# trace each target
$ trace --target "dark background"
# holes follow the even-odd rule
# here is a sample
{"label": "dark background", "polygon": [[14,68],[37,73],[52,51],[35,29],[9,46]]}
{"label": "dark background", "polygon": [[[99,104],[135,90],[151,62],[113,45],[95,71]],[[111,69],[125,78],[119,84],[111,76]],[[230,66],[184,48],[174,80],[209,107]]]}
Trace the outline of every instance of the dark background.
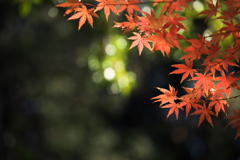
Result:
{"label": "dark background", "polygon": [[[159,52],[151,54],[146,51],[139,57],[136,49],[130,50],[127,54],[128,61],[126,67],[136,73],[136,84],[128,94],[111,94],[107,89],[111,82],[93,83],[92,78],[92,72],[84,61],[76,63],[79,57],[87,57],[90,44],[97,39],[99,43],[109,34],[122,35],[121,30],[112,29],[111,17],[108,23],[102,18],[96,19],[94,30],[87,23],[81,30],[77,32],[77,21],[68,21],[63,17],[64,9],[58,9],[58,14],[53,17],[49,16],[49,11],[58,1],[45,0],[40,3],[31,3],[35,1],[26,1],[31,8],[27,12],[20,8],[24,1],[1,1],[0,49],[0,155],[0,160],[127,160],[186,160],[190,159],[213,160],[240,160],[240,139],[234,140],[236,131],[226,126],[227,122],[222,113],[218,118],[213,118],[214,128],[205,122],[198,128],[198,117],[194,115],[185,120],[185,113],[181,111],[178,121],[173,114],[166,120],[167,109],[161,109],[150,99],[160,93],[155,87],[168,88],[168,83],[180,90],[180,76],[167,74],[173,70],[170,65],[177,62],[172,58],[163,57]],[[229,102],[233,105],[239,103],[239,99],[235,99]],[[204,23],[196,21],[198,28],[202,23],[202,28],[206,27]]]}

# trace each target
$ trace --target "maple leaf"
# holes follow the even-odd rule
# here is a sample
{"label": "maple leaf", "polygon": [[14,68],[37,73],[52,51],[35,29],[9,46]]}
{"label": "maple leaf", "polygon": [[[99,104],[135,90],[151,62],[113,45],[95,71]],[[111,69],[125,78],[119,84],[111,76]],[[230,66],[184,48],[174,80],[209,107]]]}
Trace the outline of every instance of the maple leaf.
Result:
{"label": "maple leaf", "polygon": [[93,13],[94,9],[87,9],[85,5],[82,5],[81,8],[77,8],[75,9],[76,13],[70,17],[69,16],[68,20],[72,20],[77,19],[79,18],[79,22],[78,29],[79,31],[80,29],[86,21],[86,19],[91,26],[92,28],[93,26],[93,21],[92,16],[97,17],[99,16],[94,12]]}
{"label": "maple leaf", "polygon": [[143,11],[141,12],[146,16],[144,17],[139,18],[140,22],[138,23],[140,32],[147,31],[151,31],[149,32],[153,33],[160,30],[164,25],[166,22],[166,18],[164,14],[159,14],[161,15],[157,18],[155,14],[154,10],[151,10],[151,14],[148,13]]}
{"label": "maple leaf", "polygon": [[[182,107],[185,106],[186,115],[186,119],[187,118],[192,107],[194,103],[193,102],[195,101],[190,99],[182,102],[180,102],[180,106]],[[182,109],[182,108],[181,107],[181,109]]]}
{"label": "maple leaf", "polygon": [[221,12],[222,16],[220,16],[216,19],[221,19],[226,20],[235,19],[235,16],[239,14],[240,13],[239,9],[240,5],[239,0],[226,0],[228,1],[222,3],[225,3],[228,8],[225,10]]}
{"label": "maple leaf", "polygon": [[179,109],[184,109],[182,108],[184,104],[180,103],[181,104],[178,104],[174,102],[172,103],[170,103],[163,106],[160,108],[170,108],[168,112],[167,119],[171,114],[175,113],[176,117],[176,119],[178,119],[179,111]]}
{"label": "maple leaf", "polygon": [[172,47],[179,47],[177,48],[181,47],[179,45],[178,39],[177,41],[172,34],[168,32],[163,33],[159,31],[155,33],[158,34],[153,36],[152,36],[147,39],[151,41],[152,43],[153,41],[152,51],[155,51],[160,50],[164,56],[166,54],[168,57],[169,55],[171,46]]}
{"label": "maple leaf", "polygon": [[239,111],[233,110],[234,115],[226,117],[227,119],[231,120],[228,124],[227,126],[232,126],[232,128],[236,128],[237,129],[237,133],[235,138],[236,140],[239,136],[240,138],[240,109]]}
{"label": "maple leaf", "polygon": [[181,100],[185,101],[199,99],[195,96],[198,95],[195,93],[198,93],[199,87],[198,89],[194,88],[181,87],[188,93],[184,95],[179,98]]}
{"label": "maple leaf", "polygon": [[162,92],[164,93],[152,98],[153,99],[158,99],[153,102],[160,102],[161,109],[162,108],[170,108],[170,110],[168,112],[167,119],[171,114],[175,113],[176,117],[176,119],[178,119],[179,111],[179,109],[183,109],[182,107],[186,104],[182,103],[175,103],[175,99],[176,100],[179,98],[175,95],[177,95],[177,91],[170,85],[169,86],[169,90],[162,88],[157,87],[157,89],[161,91]]}
{"label": "maple leaf", "polygon": [[190,59],[191,61],[195,60],[200,59],[203,54],[209,54],[210,51],[208,46],[210,45],[210,42],[207,42],[204,37],[203,37],[200,35],[198,35],[198,39],[194,39],[186,40],[192,44],[188,47],[184,49],[184,53],[185,52],[189,54],[185,55],[179,59]]}
{"label": "maple leaf", "polygon": [[165,52],[168,57],[170,52],[170,47],[174,47],[172,45],[167,43],[165,38],[164,38],[162,34],[157,34],[159,35],[152,36],[147,39],[153,42],[153,48],[152,46],[153,51],[161,50],[159,51],[161,51],[164,56],[165,54]]}
{"label": "maple leaf", "polygon": [[147,41],[148,41],[147,38],[142,37],[141,34],[137,33],[138,32],[134,32],[132,33],[136,36],[129,37],[128,39],[134,40],[131,45],[130,48],[130,49],[138,45],[139,54],[140,56],[144,46],[150,50],[151,50],[151,46],[150,45]]}
{"label": "maple leaf", "polygon": [[169,86],[169,90],[162,88],[157,87],[157,89],[161,91],[162,92],[164,93],[150,99],[158,99],[153,102],[161,102],[160,105],[161,106],[167,103],[176,103],[173,101],[177,100],[177,92],[174,87],[173,88],[170,84]]}
{"label": "maple leaf", "polygon": [[209,105],[209,107],[213,107],[215,111],[216,116],[218,116],[218,115],[221,110],[225,113],[226,113],[225,106],[229,106],[229,105],[226,100],[225,100],[223,95],[222,93],[226,92],[222,89],[213,88],[209,90],[210,94],[209,92],[209,98],[208,96],[207,100],[210,100]]}
{"label": "maple leaf", "polygon": [[234,59],[238,62],[239,62],[239,55],[240,45],[236,44],[233,45],[235,46],[230,47],[225,50],[226,53],[227,51],[227,54],[233,55]]}
{"label": "maple leaf", "polygon": [[240,8],[240,1],[238,0],[231,0],[231,4],[228,4],[233,7]]}
{"label": "maple leaf", "polygon": [[213,125],[212,120],[210,115],[214,115],[215,117],[215,114],[212,110],[211,112],[212,108],[213,107],[209,106],[207,108],[205,103],[202,105],[194,105],[194,107],[196,110],[195,112],[190,115],[198,115],[200,114],[198,126],[199,127],[205,118],[213,127]]}
{"label": "maple leaf", "polygon": [[115,22],[115,25],[112,27],[116,28],[120,28],[124,30],[123,33],[123,34],[130,31],[135,29],[137,26],[138,18],[136,14],[135,13],[134,18],[132,14],[128,15],[126,15],[128,21],[119,23],[120,22]]}
{"label": "maple leaf", "polygon": [[[218,69],[220,72],[223,68],[227,73],[228,71],[228,66],[234,66],[239,67],[239,65],[238,65],[231,60],[230,61],[230,57],[226,56],[223,56],[222,59],[217,59],[213,60],[217,63],[215,64],[218,65]],[[228,58],[225,58],[226,57]]]}
{"label": "maple leaf", "polygon": [[173,16],[171,15],[169,15],[167,20],[169,21],[165,23],[163,27],[164,28],[168,28],[170,26],[173,28],[183,29],[186,30],[186,29],[182,23],[179,22],[182,21],[188,18],[184,17],[178,17],[179,14],[177,14]]}
{"label": "maple leaf", "polygon": [[181,82],[179,83],[181,83],[190,75],[192,78],[194,74],[194,72],[198,72],[197,71],[196,69],[192,69],[193,63],[190,61],[186,59],[185,61],[186,65],[182,64],[177,64],[171,65],[174,67],[179,68],[170,73],[171,74],[183,74],[181,80]]}
{"label": "maple leaf", "polygon": [[210,73],[208,74],[194,73],[198,76],[193,77],[191,80],[197,80],[197,82],[196,82],[194,87],[197,88],[202,87],[205,94],[208,95],[208,91],[212,88],[215,88],[214,85],[213,81],[211,81],[215,79],[211,76],[212,74]]}
{"label": "maple leaf", "polygon": [[[219,58],[212,60],[213,61],[208,61],[208,58],[211,58],[209,57],[207,57],[202,65],[206,66],[205,71],[206,74],[209,71],[211,71],[214,77],[215,75],[216,70],[218,70],[220,72],[224,72],[224,69],[227,73],[229,71],[228,68],[228,66],[234,66],[238,67],[240,66],[233,61],[235,59],[235,55],[232,55],[232,53],[227,53],[229,54],[224,55],[223,54],[221,59]],[[217,53],[219,53],[218,51]]]}
{"label": "maple leaf", "polygon": [[178,0],[176,1],[172,1],[172,3],[165,3],[165,5],[163,7],[163,12],[167,12],[172,13],[174,11],[180,11],[184,10],[184,8],[190,9],[189,8],[189,7],[188,3],[194,1],[192,0]]}
{"label": "maple leaf", "polygon": [[99,2],[95,10],[95,12],[96,12],[103,9],[104,11],[105,16],[108,21],[109,14],[110,16],[110,11],[111,11],[116,14],[118,15],[118,12],[116,8],[117,2],[116,0],[97,0],[95,1]]}
{"label": "maple leaf", "polygon": [[226,113],[225,106],[228,106],[228,104],[226,100],[215,100],[217,101],[213,101],[209,103],[209,107],[214,107],[216,115],[217,117],[218,115],[218,114],[221,110],[225,113]]}
{"label": "maple leaf", "polygon": [[219,68],[219,63],[214,61],[210,62],[212,61],[207,61],[205,60],[203,64],[201,65],[206,66],[204,70],[206,71],[204,72],[205,74],[210,71],[212,74],[214,78],[215,76],[216,70],[218,70],[219,72],[220,66]]}
{"label": "maple leaf", "polygon": [[56,7],[73,7],[74,8],[80,6],[78,5],[82,5],[82,3],[77,0],[71,0],[73,1],[66,2],[56,5]]}
{"label": "maple leaf", "polygon": [[75,11],[75,9],[76,9],[82,6],[83,4],[77,0],[70,0],[72,1],[62,3],[55,6],[58,7],[66,7],[64,8],[70,7],[65,11],[64,16],[65,16]]}
{"label": "maple leaf", "polygon": [[126,9],[127,9],[127,13],[130,15],[133,14],[134,10],[142,12],[141,11],[141,10],[137,4],[141,2],[138,0],[124,0],[126,1],[121,0],[123,1],[118,1],[119,4],[121,4],[120,9],[119,7],[118,12],[121,12],[125,10]]}
{"label": "maple leaf", "polygon": [[201,89],[199,88],[195,89],[197,88],[191,88],[181,87],[188,93],[178,98],[180,100],[181,100],[182,105],[185,106],[186,114],[186,116],[187,118],[192,107],[193,106],[195,106],[195,108],[197,104],[198,105],[197,103],[201,101],[199,100],[202,96],[202,94],[203,94]]}
{"label": "maple leaf", "polygon": [[198,15],[202,14],[203,15],[207,15],[206,20],[205,18],[205,22],[211,17],[216,16],[216,15],[218,12],[218,10],[220,7],[219,1],[217,1],[215,5],[214,5],[212,0],[209,1],[212,3],[206,2],[209,8],[208,10],[205,10],[199,13]]}
{"label": "maple leaf", "polygon": [[231,19],[230,22],[224,21],[223,20],[223,24],[227,25],[226,26],[221,28],[219,31],[220,33],[224,33],[224,35],[223,39],[224,39],[233,33],[233,31],[238,31],[239,29]]}
{"label": "maple leaf", "polygon": [[210,48],[208,49],[212,51],[210,52],[208,52],[208,54],[204,62],[204,63],[209,61],[213,58],[215,58],[219,56],[220,52],[218,51],[222,48],[219,46],[219,41],[221,40],[216,40],[213,42],[215,43],[208,46]]}
{"label": "maple leaf", "polygon": [[233,88],[239,89],[238,85],[237,85],[236,81],[240,80],[240,78],[234,77],[233,76],[234,72],[229,73],[227,76],[226,76],[224,72],[221,72],[221,76],[220,76],[215,79],[216,81],[220,81],[216,86],[217,89],[219,89],[223,87],[224,90],[228,98],[230,95],[231,90],[230,86],[235,87]]}
{"label": "maple leaf", "polygon": [[222,93],[226,92],[222,89],[215,88],[211,88],[209,91],[209,95],[208,93],[209,97],[209,99],[213,101],[221,99],[224,99],[224,97]]}

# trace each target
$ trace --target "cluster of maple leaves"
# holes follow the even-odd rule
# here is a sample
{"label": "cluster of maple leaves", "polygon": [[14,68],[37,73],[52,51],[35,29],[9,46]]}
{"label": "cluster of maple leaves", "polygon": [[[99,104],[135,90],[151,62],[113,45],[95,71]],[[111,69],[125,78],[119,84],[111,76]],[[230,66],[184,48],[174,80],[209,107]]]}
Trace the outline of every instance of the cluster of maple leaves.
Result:
{"label": "cluster of maple leaves", "polygon": [[[181,21],[188,18],[181,15],[181,11],[188,9],[193,0],[154,0],[147,2],[139,0],[95,0],[95,3],[86,3],[76,0],[70,0],[67,2],[57,5],[57,7],[66,7],[67,9],[64,15],[68,15],[74,13],[67,20],[79,19],[78,29],[80,30],[83,25],[87,21],[93,28],[93,17],[98,17],[97,12],[103,10],[107,20],[111,13],[118,14],[124,11],[127,20],[123,22],[115,22],[113,27],[122,29],[124,33],[132,31],[133,35],[127,39],[134,40],[129,48],[137,47],[140,55],[145,47],[153,52],[159,51],[164,55],[169,56],[171,48],[179,49],[183,54],[180,59],[183,60],[183,64],[175,64],[171,66],[177,68],[169,74],[182,74],[181,83],[186,80],[194,81],[194,86],[190,88],[183,87],[186,92],[185,95],[178,97],[177,92],[173,86],[169,85],[169,89],[158,88],[162,93],[158,96],[151,98],[160,103],[160,108],[169,108],[167,117],[174,113],[178,120],[179,110],[185,110],[187,118],[190,115],[199,115],[199,120],[198,127],[205,119],[213,126],[212,116],[218,116],[221,111],[226,113],[225,108],[229,106],[227,99],[236,98],[240,96],[230,97],[232,89],[240,90],[239,86],[236,82],[240,79],[234,71],[229,72],[229,66],[239,67],[240,39],[240,19],[236,18],[240,16],[240,1],[236,0],[228,0],[224,1],[216,0],[209,0],[205,3],[209,7],[198,14],[206,16],[206,21],[210,20],[220,19],[223,25],[217,30],[207,37],[200,35],[194,39],[188,39],[179,33],[180,30],[187,30]],[[234,111],[234,115],[226,117],[231,120],[228,124],[237,129],[237,134],[235,138],[240,137],[240,111]],[[161,12],[159,16],[156,16],[153,7],[150,13],[142,11],[139,5],[148,3],[155,6],[161,2]],[[233,37],[233,44],[224,49],[221,45],[221,42],[228,37]],[[194,63],[201,61],[201,65],[200,69],[193,69]],[[179,41],[185,41],[189,43],[189,47],[182,47]],[[220,9],[221,7],[226,9]],[[210,40],[205,39],[210,38]]]}

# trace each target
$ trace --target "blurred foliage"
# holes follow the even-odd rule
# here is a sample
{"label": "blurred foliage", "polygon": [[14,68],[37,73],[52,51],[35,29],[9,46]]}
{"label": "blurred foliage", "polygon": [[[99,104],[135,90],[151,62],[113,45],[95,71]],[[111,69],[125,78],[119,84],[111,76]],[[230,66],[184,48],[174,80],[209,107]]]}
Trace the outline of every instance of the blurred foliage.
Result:
{"label": "blurred foliage", "polygon": [[19,10],[19,14],[21,17],[25,17],[28,16],[32,9],[33,5],[38,5],[43,1],[41,0],[13,0],[13,3],[17,3],[18,5]]}
{"label": "blurred foliage", "polygon": [[[61,1],[42,0],[39,4],[35,5],[37,1],[17,1],[4,1],[0,2],[2,9],[2,24],[0,28],[0,56],[1,60],[0,97],[0,159],[7,160],[43,160],[66,160],[156,160],[160,159],[177,160],[199,159],[238,160],[240,156],[240,140],[234,141],[235,131],[225,127],[227,122],[223,119],[214,119],[215,126],[211,127],[205,122],[200,128],[196,128],[198,117],[193,116],[186,120],[184,111],[180,116],[178,122],[173,115],[166,119],[166,110],[158,108],[158,104],[152,104],[151,98],[159,93],[154,87],[166,87],[169,83],[179,89],[180,87],[178,75],[167,75],[173,70],[169,66],[177,61],[179,52],[173,50],[173,56],[169,58],[164,57],[159,53],[152,54],[147,50],[139,57],[136,49],[128,50],[129,43],[121,32],[111,28],[111,18],[108,23],[103,19],[95,19],[93,29],[87,25],[83,27],[81,31],[77,31],[77,21],[67,21],[62,16],[65,11],[53,6]],[[203,19],[194,19],[194,15],[190,15],[185,25],[189,27],[189,36],[196,30],[203,31],[207,29]],[[17,8],[25,3],[31,4],[31,12],[21,11]],[[236,105],[239,100],[231,100]],[[116,20],[124,17],[111,17]],[[189,14],[186,9],[185,14]]]}
{"label": "blurred foliage", "polygon": [[136,82],[136,73],[126,70],[128,49],[128,45],[125,37],[117,35],[113,33],[113,34],[103,37],[103,39],[94,41],[91,45],[89,51],[85,50],[85,55],[80,55],[77,60],[77,64],[80,68],[87,60],[88,68],[93,71],[92,80],[96,83],[105,83],[108,81],[109,83],[107,87],[110,94],[116,94],[120,93],[123,95],[129,95]]}

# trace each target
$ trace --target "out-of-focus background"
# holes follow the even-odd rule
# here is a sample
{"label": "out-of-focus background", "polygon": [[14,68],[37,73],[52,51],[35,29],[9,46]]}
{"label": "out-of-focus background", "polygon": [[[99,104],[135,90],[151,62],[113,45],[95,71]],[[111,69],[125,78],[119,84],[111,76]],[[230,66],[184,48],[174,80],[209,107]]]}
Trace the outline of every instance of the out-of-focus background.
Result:
{"label": "out-of-focus background", "polygon": [[[180,52],[172,50],[171,57],[163,57],[160,52],[152,53],[146,49],[140,57],[136,48],[129,51],[130,41],[126,38],[132,34],[123,35],[122,31],[112,28],[113,21],[123,21],[123,16],[112,15],[107,23],[102,13],[99,18],[94,19],[94,30],[87,24],[83,26],[81,30],[77,31],[78,21],[66,21],[67,17],[63,17],[64,9],[53,7],[57,4],[64,2],[63,0],[5,0],[0,2],[1,14],[0,39],[0,160],[161,160],[203,160],[240,160],[240,139],[234,140],[236,131],[225,127],[228,122],[222,113],[219,118],[213,118],[214,128],[205,122],[198,128],[198,116],[192,116],[185,120],[185,112],[180,112],[179,121],[172,115],[166,119],[168,109],[160,109],[158,104],[153,102],[152,98],[160,93],[155,87],[168,88],[168,83],[178,89],[181,95],[180,76],[167,74],[174,69],[169,66],[175,63],[182,63],[178,60]],[[206,34],[210,32],[208,28],[210,24],[204,23],[204,19],[193,19],[194,15],[187,11],[189,18],[186,22],[189,28],[189,37],[196,33]],[[234,107],[239,107],[239,99],[234,99],[229,102]],[[198,0],[193,9],[197,10],[205,5]],[[146,5],[141,7],[146,11],[150,8]],[[185,87],[193,84],[183,83]]]}

